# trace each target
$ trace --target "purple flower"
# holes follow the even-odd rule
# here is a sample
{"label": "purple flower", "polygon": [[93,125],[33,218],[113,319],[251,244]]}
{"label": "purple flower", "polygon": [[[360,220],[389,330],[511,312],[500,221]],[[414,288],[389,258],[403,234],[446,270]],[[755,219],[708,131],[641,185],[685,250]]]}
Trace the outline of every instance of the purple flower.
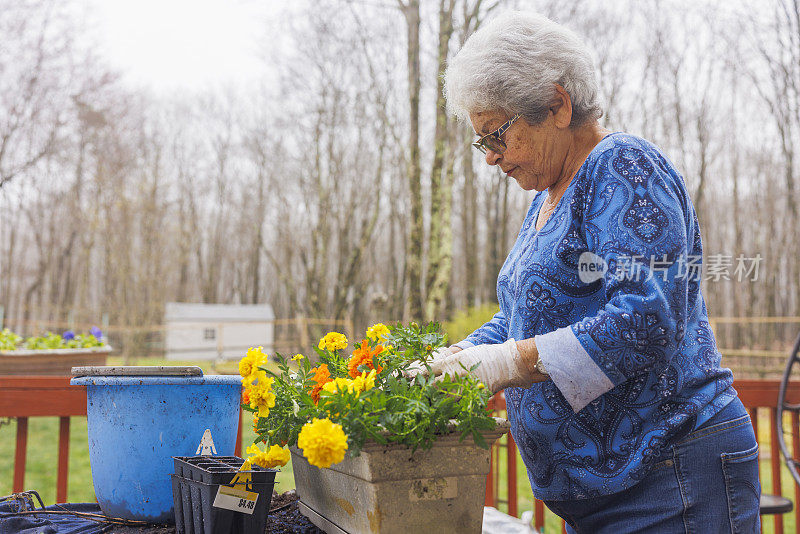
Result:
{"label": "purple flower", "polygon": [[72,330],[67,330],[62,334],[62,338],[66,341],[69,341],[74,339],[75,338],[75,334]]}
{"label": "purple flower", "polygon": [[99,340],[102,338],[102,333],[101,331],[98,327],[94,326],[89,330],[89,333]]}

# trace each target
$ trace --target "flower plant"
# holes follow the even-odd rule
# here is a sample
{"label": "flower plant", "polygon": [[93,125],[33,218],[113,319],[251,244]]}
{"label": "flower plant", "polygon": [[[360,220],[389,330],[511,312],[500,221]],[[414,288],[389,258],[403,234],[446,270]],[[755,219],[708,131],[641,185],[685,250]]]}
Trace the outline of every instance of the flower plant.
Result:
{"label": "flower plant", "polygon": [[438,436],[455,431],[459,433],[461,440],[471,436],[478,446],[489,448],[480,432],[494,428],[495,422],[487,408],[490,392],[473,376],[434,378],[421,374],[409,376],[410,367],[426,366],[435,350],[445,345],[446,340],[437,323],[386,326],[379,323],[369,328],[365,339],[355,344],[353,350],[348,354],[349,341],[342,333],[332,332],[323,337],[315,349],[319,362],[313,363],[300,353],[289,360],[278,354],[277,373],[265,367],[267,358],[260,347],[249,349],[239,366],[245,388],[242,407],[254,415],[253,427],[257,436],[255,442],[265,444],[270,448],[264,452],[256,445],[248,449],[248,461],[268,467],[283,465],[288,461],[288,454],[281,456],[280,449],[288,445],[297,445],[311,465],[327,467],[342,460],[346,452],[356,457],[369,439],[381,444],[401,444],[415,450],[430,448]]}
{"label": "flower plant", "polygon": [[0,350],[18,350],[22,349],[37,350],[79,348],[92,348],[106,345],[99,327],[92,327],[89,333],[76,335],[74,332],[69,330],[60,335],[51,332],[47,332],[41,336],[35,336],[24,338],[16,334],[7,328],[0,331]]}

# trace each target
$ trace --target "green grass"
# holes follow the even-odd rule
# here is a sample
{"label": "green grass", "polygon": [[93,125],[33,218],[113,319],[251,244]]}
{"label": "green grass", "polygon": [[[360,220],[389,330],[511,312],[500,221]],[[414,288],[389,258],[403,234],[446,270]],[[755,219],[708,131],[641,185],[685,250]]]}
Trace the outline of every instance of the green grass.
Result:
{"label": "green grass", "polygon": [[[30,417],[28,427],[27,466],[24,487],[28,490],[36,490],[47,505],[55,502],[59,423],[57,417]],[[70,425],[68,495],[71,502],[86,502],[95,501],[89,464],[86,417],[71,417]],[[0,429],[0,450],[9,452],[0,455],[0,496],[9,495],[12,491],[16,429],[16,419],[9,424],[4,424]]]}

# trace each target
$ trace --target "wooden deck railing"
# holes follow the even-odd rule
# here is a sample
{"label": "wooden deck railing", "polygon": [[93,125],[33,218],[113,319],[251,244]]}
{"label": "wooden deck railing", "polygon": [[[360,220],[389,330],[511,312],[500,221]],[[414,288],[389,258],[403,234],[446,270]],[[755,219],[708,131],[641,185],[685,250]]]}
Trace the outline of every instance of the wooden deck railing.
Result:
{"label": "wooden deck railing", "polygon": [[[71,416],[87,416],[87,399],[85,386],[70,386],[70,377],[21,376],[2,376],[0,380],[0,418],[16,418],[17,420],[12,491],[16,493],[26,489],[24,482],[27,462],[28,418],[38,416],[59,417],[58,462],[56,484],[56,502],[60,503],[67,502],[68,459]],[[238,435],[235,450],[236,455],[241,455],[241,411],[240,411]]]}
{"label": "wooden deck railing", "polygon": [[[784,519],[794,518],[794,533],[800,534],[800,524],[797,513],[797,504],[800,500],[800,486],[794,483],[783,462],[778,443],[777,405],[779,381],[741,380],[734,384],[740,398],[750,414],[760,446],[759,461],[761,477],[762,493],[786,496],[795,503],[795,510],[787,515],[762,516],[762,525],[770,521],[774,522],[774,533],[780,534],[784,533]],[[522,461],[512,437],[508,435],[496,443],[492,450],[491,469],[487,482],[486,495],[486,505],[496,507],[513,516],[520,516],[520,489],[530,494],[528,477],[517,477],[518,467]],[[545,505],[532,497],[523,504],[533,510],[533,523],[540,531],[545,523]],[[505,416],[505,398],[498,394],[492,400],[492,407],[499,416]],[[800,424],[797,413],[791,413],[791,420],[785,420],[791,427],[793,436],[800,436]],[[800,402],[800,384],[793,384],[789,391],[789,401],[795,403]],[[794,458],[800,457],[800,439],[795,439],[792,444]],[[781,486],[784,481],[791,482],[787,491]],[[557,519],[563,530],[563,521]]]}

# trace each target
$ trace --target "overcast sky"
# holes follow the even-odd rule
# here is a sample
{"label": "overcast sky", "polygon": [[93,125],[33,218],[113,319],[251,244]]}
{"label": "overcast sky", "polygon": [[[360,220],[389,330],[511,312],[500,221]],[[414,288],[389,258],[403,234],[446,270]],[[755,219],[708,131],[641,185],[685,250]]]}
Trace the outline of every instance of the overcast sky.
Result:
{"label": "overcast sky", "polygon": [[[266,29],[278,33],[282,1],[273,0],[86,0],[100,37],[103,42],[101,53],[113,67],[123,72],[126,80],[134,84],[149,86],[158,91],[179,88],[188,88],[220,83],[244,83],[264,75],[264,64],[260,59],[260,48]],[[281,35],[275,35],[276,40],[281,42]]]}

